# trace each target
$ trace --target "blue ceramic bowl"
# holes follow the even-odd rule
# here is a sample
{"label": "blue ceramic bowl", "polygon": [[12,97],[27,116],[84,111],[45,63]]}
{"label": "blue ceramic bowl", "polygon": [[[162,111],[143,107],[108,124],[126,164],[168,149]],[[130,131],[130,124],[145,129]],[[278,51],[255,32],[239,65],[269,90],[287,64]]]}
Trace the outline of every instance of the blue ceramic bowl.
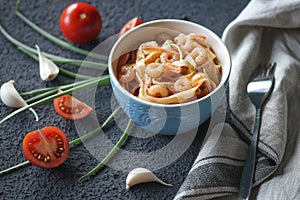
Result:
{"label": "blue ceramic bowl", "polygon": [[[225,96],[225,83],[226,85],[230,73],[231,65],[231,60],[228,50],[220,38],[214,33],[201,25],[186,21],[170,19],[165,19],[163,20],[157,20],[145,23],[129,31],[120,38],[118,40],[114,45],[109,56],[109,71],[111,83],[115,97],[126,114],[139,126],[149,132],[156,134],[173,135],[187,132],[196,128],[208,119]],[[192,33],[200,34],[205,36],[207,41],[212,47],[220,62],[222,67],[222,76],[221,81],[217,88],[206,96],[200,99],[185,103],[179,104],[165,105],[144,101],[131,94],[121,86],[116,76],[118,58],[123,54],[135,49],[137,49],[140,44],[146,41],[154,40],[158,34],[166,33],[172,36],[177,36],[180,32],[187,34]]]}

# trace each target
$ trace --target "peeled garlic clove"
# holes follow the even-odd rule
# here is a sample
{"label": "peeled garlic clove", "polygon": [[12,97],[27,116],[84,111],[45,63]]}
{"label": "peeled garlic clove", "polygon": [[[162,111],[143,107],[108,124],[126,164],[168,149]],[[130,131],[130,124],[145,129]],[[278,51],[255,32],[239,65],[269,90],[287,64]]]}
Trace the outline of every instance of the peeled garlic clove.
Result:
{"label": "peeled garlic clove", "polygon": [[166,186],[171,186],[173,185],[164,182],[155,175],[149,170],[144,168],[136,168],[129,172],[128,176],[127,174],[126,183],[126,189],[128,189],[132,186],[140,183],[151,182],[155,181],[156,182],[160,183]]}
{"label": "peeled garlic clove", "polygon": [[[0,91],[1,100],[6,106],[16,108],[20,108],[25,106],[28,105],[15,88],[14,86],[14,82],[15,81],[11,80],[2,85]],[[36,118],[36,121],[38,121],[38,117],[35,111],[31,108],[28,109],[31,111],[32,111]]]}
{"label": "peeled garlic clove", "polygon": [[42,80],[46,81],[50,81],[56,78],[59,72],[59,68],[57,67],[55,63],[54,63],[43,55],[38,45],[35,45],[35,46],[37,49],[39,60],[39,64],[40,76]]}
{"label": "peeled garlic clove", "polygon": [[14,82],[15,81],[11,80],[2,85],[1,88],[0,93],[1,91],[1,99],[4,104],[9,107],[18,108],[22,107],[27,105],[27,104],[23,98],[20,95],[17,91],[14,86]]}

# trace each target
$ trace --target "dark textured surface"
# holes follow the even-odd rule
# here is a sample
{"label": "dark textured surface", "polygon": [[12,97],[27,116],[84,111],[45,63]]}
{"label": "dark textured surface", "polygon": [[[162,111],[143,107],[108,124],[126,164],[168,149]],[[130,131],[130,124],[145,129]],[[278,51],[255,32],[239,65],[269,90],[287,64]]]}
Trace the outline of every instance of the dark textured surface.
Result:
{"label": "dark textured surface", "polygon": [[[80,144],[72,148],[67,161],[61,166],[52,170],[45,170],[29,165],[0,176],[0,199],[130,199],[172,199],[182,183],[199,151],[202,138],[201,133],[205,133],[207,123],[200,127],[198,135],[188,150],[176,161],[165,167],[155,171],[157,175],[167,182],[172,183],[174,187],[163,187],[159,184],[151,183],[136,186],[129,191],[125,189],[126,172],[108,167],[104,168],[87,181],[79,182],[78,178],[100,162],[92,156],[84,145]],[[101,33],[96,41],[81,47],[90,50],[101,41],[108,37],[117,33],[125,22],[135,16],[139,16],[145,21],[163,18],[173,18],[177,19],[184,18],[208,27],[220,36],[228,23],[233,20],[247,3],[247,0],[225,0],[221,1],[213,0],[209,1],[201,0],[170,0],[166,1],[130,0],[125,1],[111,0],[95,1],[86,1],[91,3],[102,13],[103,27]],[[50,125],[56,126],[65,131],[71,140],[78,137],[74,123],[56,115],[51,103],[35,108],[40,118],[40,122],[34,122],[32,114],[28,111],[19,114],[0,126],[0,156],[1,170],[19,163],[25,161],[21,147],[23,136],[28,132]],[[0,35],[0,84],[12,79],[16,81],[16,88],[22,92],[38,88],[60,85],[74,81],[61,75],[54,81],[46,83],[40,80],[38,72],[38,64],[26,55],[17,50],[17,48]],[[0,0],[0,22],[6,30],[19,40],[30,46],[37,44],[44,50],[65,57],[84,59],[84,57],[63,49],[48,41],[23,23],[14,13],[14,1]],[[29,1],[24,0],[21,4],[19,9],[23,14],[50,33],[62,39],[59,27],[59,19],[61,11],[72,1],[47,0]],[[167,144],[173,137],[154,136],[145,139],[130,137],[123,148],[129,150],[150,152]],[[111,91],[109,86],[98,90],[101,95],[96,101],[95,108],[98,120],[102,123],[111,112],[110,105]],[[113,123],[108,130],[108,136],[113,142],[117,141],[122,131]],[[0,103],[0,115],[1,119],[14,110]],[[131,161],[119,159],[121,165]]]}

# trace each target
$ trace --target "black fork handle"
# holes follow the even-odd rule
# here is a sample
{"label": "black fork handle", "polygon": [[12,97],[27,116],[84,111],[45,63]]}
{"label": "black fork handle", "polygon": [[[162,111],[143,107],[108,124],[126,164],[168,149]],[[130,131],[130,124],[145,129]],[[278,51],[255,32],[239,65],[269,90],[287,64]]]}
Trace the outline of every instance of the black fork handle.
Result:
{"label": "black fork handle", "polygon": [[242,174],[242,176],[239,189],[239,194],[238,192],[239,199],[249,199],[250,197],[253,180],[254,172],[255,171],[256,155],[258,141],[260,125],[261,116],[261,112],[260,108],[256,108],[255,120],[254,129],[252,139],[251,138],[251,143],[248,150],[247,158],[245,162]]}

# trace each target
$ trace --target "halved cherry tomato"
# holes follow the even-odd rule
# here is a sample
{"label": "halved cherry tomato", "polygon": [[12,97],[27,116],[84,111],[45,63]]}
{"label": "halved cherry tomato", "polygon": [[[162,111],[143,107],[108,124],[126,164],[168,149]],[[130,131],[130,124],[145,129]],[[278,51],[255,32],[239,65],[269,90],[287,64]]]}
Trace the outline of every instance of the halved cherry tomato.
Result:
{"label": "halved cherry tomato", "polygon": [[28,161],[32,164],[42,168],[54,168],[60,165],[66,160],[70,150],[68,138],[64,132],[58,128],[51,126],[47,126],[40,130],[37,130],[29,133],[24,137],[22,145],[24,154]]}
{"label": "halved cherry tomato", "polygon": [[67,119],[72,120],[76,120],[84,118],[90,114],[93,110],[91,107],[72,96],[70,95],[65,95],[54,99],[54,107],[56,112],[61,116]]}
{"label": "halved cherry tomato", "polygon": [[119,34],[119,37],[121,37],[124,33],[128,31],[134,27],[135,27],[143,23],[143,22],[140,18],[136,17],[133,18],[126,23],[121,30]]}
{"label": "halved cherry tomato", "polygon": [[97,9],[93,6],[87,3],[81,2],[77,2],[71,4],[64,9],[61,15],[60,20],[60,27],[63,34],[67,39],[74,43],[78,43],[80,44],[89,42],[96,38],[101,30],[102,26],[102,22],[101,17]]}

